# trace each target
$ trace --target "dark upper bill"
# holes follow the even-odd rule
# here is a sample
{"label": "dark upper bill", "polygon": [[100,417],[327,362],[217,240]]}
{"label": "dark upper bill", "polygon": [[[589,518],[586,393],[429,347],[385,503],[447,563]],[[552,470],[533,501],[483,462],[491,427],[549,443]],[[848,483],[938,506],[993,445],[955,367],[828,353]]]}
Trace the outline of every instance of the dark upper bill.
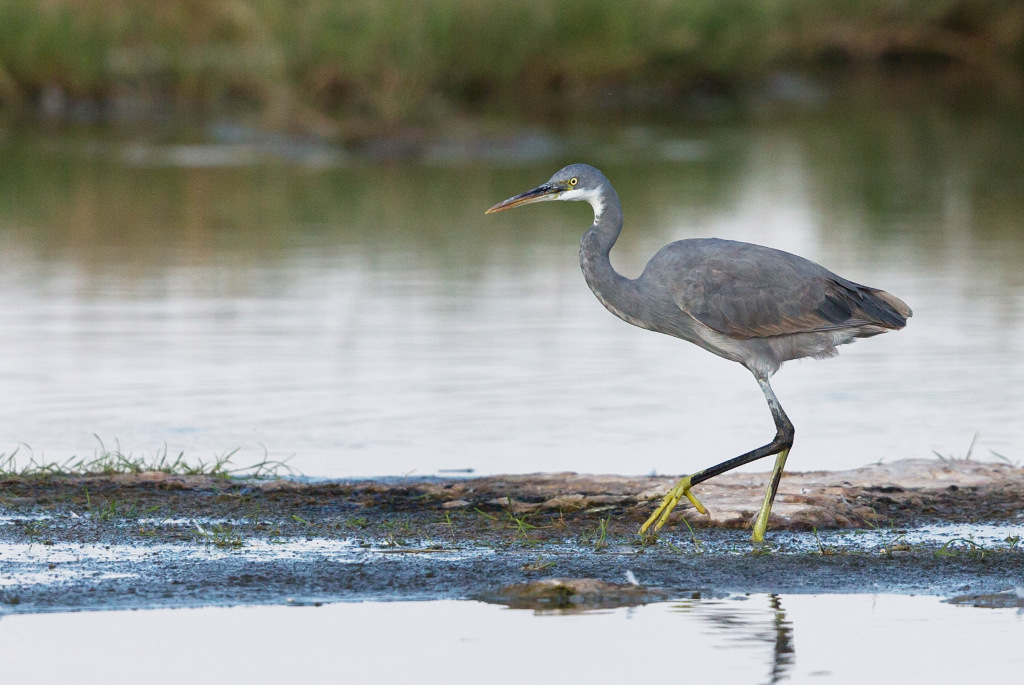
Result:
{"label": "dark upper bill", "polygon": [[493,206],[484,213],[488,214],[503,211],[519,206],[541,201],[555,199],[565,189],[551,183],[546,183],[538,187],[505,200]]}

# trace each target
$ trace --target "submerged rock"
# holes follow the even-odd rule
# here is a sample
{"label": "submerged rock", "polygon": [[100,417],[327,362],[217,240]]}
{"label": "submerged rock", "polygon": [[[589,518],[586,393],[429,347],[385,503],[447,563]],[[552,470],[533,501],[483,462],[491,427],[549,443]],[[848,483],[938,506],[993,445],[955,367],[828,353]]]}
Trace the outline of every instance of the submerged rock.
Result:
{"label": "submerged rock", "polygon": [[483,601],[504,605],[511,608],[541,610],[587,610],[625,606],[635,606],[671,598],[667,591],[635,584],[619,584],[591,578],[553,578],[505,586],[492,593],[485,593],[477,598]]}
{"label": "submerged rock", "polygon": [[1011,590],[995,593],[987,593],[963,595],[949,599],[948,603],[983,608],[1017,608],[1024,612],[1024,587],[1017,587]]}

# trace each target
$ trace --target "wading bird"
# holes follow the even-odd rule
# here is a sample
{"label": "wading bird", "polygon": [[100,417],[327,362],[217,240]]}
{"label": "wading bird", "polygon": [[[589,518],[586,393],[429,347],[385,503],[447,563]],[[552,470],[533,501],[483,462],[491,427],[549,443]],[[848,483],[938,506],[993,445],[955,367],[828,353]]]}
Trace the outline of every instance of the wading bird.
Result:
{"label": "wading bird", "polygon": [[653,523],[659,531],[683,496],[689,499],[698,512],[708,513],[691,491],[692,486],[744,464],[772,455],[778,455],[763,503],[753,525],[753,541],[762,542],[782,472],[794,438],[794,428],[770,386],[769,379],[785,361],[807,357],[824,358],[837,354],[836,346],[904,327],[912,312],[904,302],[884,291],[853,283],[804,258],[764,246],[719,239],[688,239],[671,243],[657,252],[637,279],[628,279],[615,271],[608,258],[623,226],[623,213],[617,193],[603,173],[587,164],[572,164],[555,173],[548,182],[492,206],[488,214],[536,202],[554,200],[589,202],[594,209],[594,223],[581,239],[580,262],[586,282],[601,303],[616,316],[633,325],[686,340],[724,358],[742,364],[754,375],[767,401],[778,432],[769,444],[683,478],[674,486],[639,531],[643,535]]}

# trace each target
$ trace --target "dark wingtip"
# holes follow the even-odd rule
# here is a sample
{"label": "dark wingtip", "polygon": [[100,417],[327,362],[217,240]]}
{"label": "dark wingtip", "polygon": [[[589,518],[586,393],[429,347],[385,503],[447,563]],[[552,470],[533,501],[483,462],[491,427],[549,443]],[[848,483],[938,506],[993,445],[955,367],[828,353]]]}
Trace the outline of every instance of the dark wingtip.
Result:
{"label": "dark wingtip", "polygon": [[913,313],[910,307],[900,299],[883,290],[863,287],[862,296],[862,301],[865,311],[873,317],[878,324],[897,329],[903,328]]}

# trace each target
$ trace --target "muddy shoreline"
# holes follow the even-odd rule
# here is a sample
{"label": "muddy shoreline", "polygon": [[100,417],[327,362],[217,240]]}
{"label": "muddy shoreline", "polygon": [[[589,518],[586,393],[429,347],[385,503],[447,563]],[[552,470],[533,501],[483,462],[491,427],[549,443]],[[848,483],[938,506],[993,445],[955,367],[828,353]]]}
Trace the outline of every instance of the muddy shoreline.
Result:
{"label": "muddy shoreline", "polygon": [[[392,479],[326,482],[234,480],[149,473],[127,475],[5,479],[0,486],[0,613],[360,600],[491,598],[503,586],[549,578],[591,578],[624,584],[628,571],[644,586],[660,588],[663,596],[731,592],[829,593],[888,592],[952,596],[1005,592],[1024,585],[1024,551],[1018,531],[1024,530],[1024,470],[1008,466],[964,461],[908,461],[845,472],[793,473],[783,479],[766,544],[752,545],[747,527],[758,506],[767,474],[729,474],[701,486],[699,496],[712,512],[708,518],[682,506],[658,539],[639,540],[635,531],[676,478],[551,474],[459,479]],[[1000,531],[997,537],[974,537],[984,526]]]}

